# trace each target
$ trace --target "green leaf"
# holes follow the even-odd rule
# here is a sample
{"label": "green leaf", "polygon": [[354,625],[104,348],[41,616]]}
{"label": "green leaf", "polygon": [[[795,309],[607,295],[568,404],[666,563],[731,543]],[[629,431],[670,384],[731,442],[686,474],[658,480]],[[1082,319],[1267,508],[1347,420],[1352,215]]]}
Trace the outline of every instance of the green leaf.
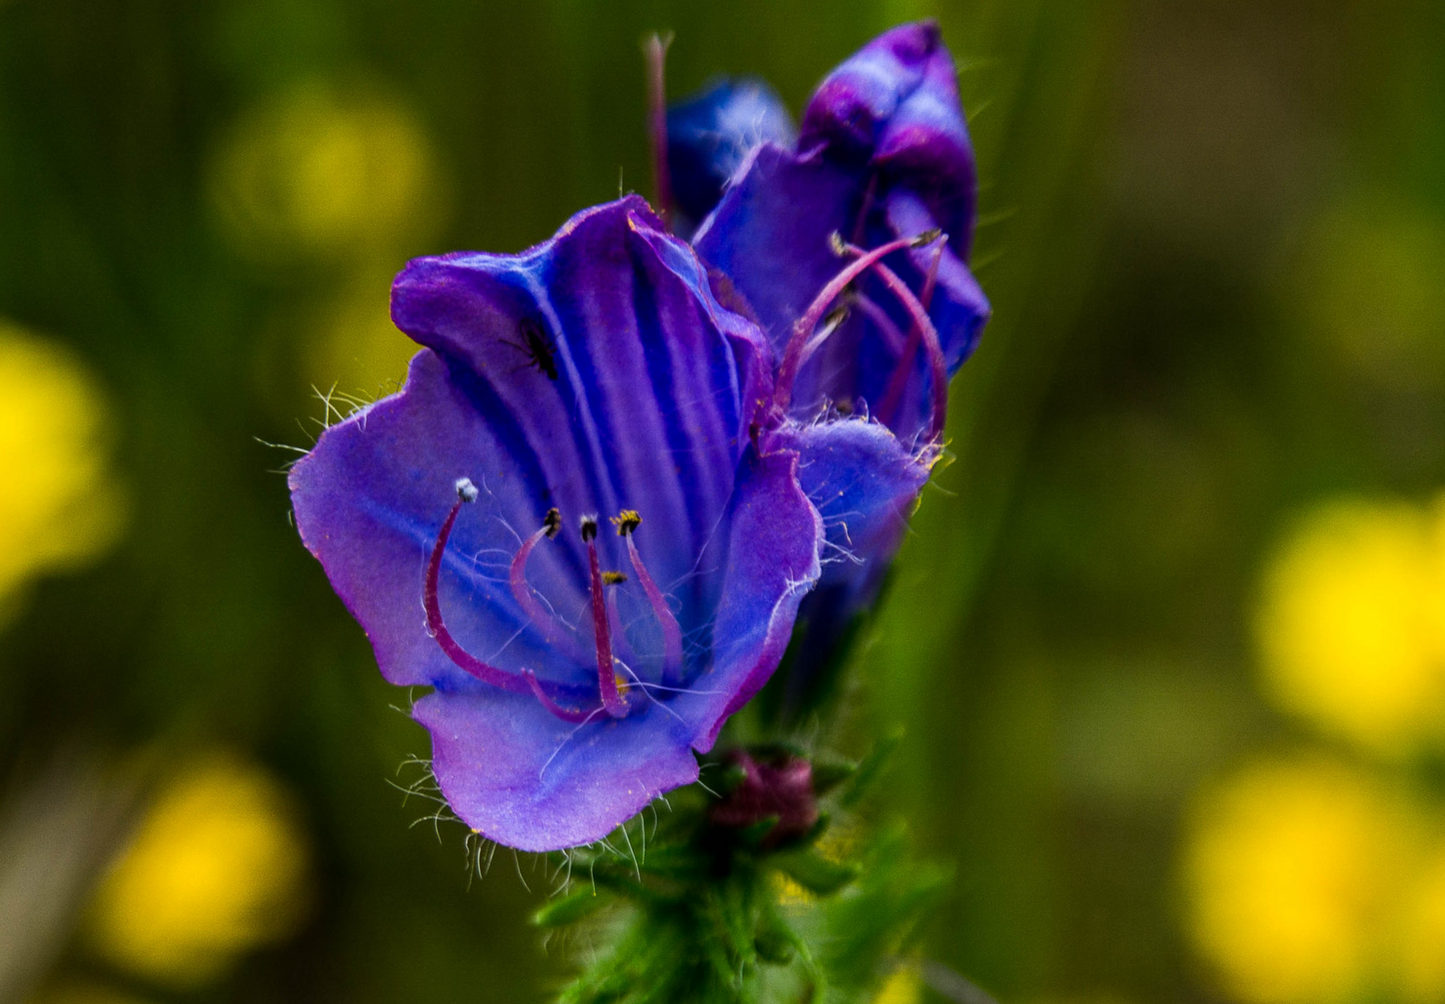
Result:
{"label": "green leaf", "polygon": [[861,801],[881,776],[901,744],[904,733],[902,726],[897,726],[880,739],[859,765],[841,799],[844,806],[853,806]]}

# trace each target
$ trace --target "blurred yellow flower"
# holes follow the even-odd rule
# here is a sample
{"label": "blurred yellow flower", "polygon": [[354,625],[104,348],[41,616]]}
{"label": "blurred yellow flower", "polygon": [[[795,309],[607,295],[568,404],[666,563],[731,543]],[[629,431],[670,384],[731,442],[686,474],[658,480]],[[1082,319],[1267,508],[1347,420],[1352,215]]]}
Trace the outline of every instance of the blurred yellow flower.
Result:
{"label": "blurred yellow flower", "polygon": [[1226,989],[1239,1000],[1255,1004],[1309,1004],[1340,999],[1358,989],[1374,960],[1414,836],[1396,804],[1360,773],[1327,759],[1303,759],[1258,763],[1206,794],[1195,807],[1186,838],[1183,862],[1187,929],[1201,955],[1215,967]]}
{"label": "blurred yellow flower", "polygon": [[1440,735],[1445,707],[1445,505],[1431,512],[1403,503],[1339,502],[1316,511],[1300,526],[1268,565],[1257,625],[1262,667],[1269,692],[1282,706],[1313,719],[1318,724],[1380,753],[1404,753],[1426,736]]}
{"label": "blurred yellow flower", "polygon": [[115,541],[124,522],[123,496],[108,472],[108,420],[97,386],[79,363],[67,352],[0,319],[0,430],[0,597],[1,610],[28,578],[41,572],[72,567],[100,554]]}
{"label": "blurred yellow flower", "polygon": [[314,86],[252,110],[237,123],[222,144],[212,170],[211,192],[228,236],[241,249],[264,258],[307,256],[330,259],[364,258],[426,230],[438,216],[440,198],[433,151],[420,126],[400,104],[371,96],[343,95]]}
{"label": "blurred yellow flower", "polygon": [[102,955],[130,971],[176,986],[194,985],[218,976],[239,951],[290,935],[302,916],[307,865],[306,845],[285,792],[266,773],[229,757],[217,756],[184,770],[161,791],[139,826],[131,843],[98,889],[90,918],[91,941]]}

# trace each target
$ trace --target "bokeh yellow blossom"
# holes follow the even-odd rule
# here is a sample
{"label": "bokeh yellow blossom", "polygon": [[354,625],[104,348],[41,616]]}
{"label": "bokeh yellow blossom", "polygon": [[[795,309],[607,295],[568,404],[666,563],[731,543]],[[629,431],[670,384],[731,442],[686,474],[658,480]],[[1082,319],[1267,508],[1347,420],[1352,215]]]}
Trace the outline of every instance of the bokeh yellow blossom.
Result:
{"label": "bokeh yellow blossom", "polygon": [[1314,1004],[1343,999],[1359,989],[1375,962],[1416,837],[1402,809],[1371,777],[1323,757],[1259,762],[1204,795],[1193,809],[1183,859],[1187,932],[1233,998],[1250,1004]]}
{"label": "bokeh yellow blossom", "polygon": [[1306,519],[1273,558],[1267,569],[1257,627],[1262,667],[1268,692],[1282,706],[1305,716],[1327,729],[1380,753],[1403,754],[1428,737],[1440,736],[1445,718],[1445,505],[1428,510],[1408,504],[1354,501],[1329,504]]}
{"label": "bokeh yellow blossom", "polygon": [[420,126],[400,103],[368,95],[340,93],[320,86],[309,87],[252,110],[239,120],[222,144],[212,170],[211,193],[229,239],[242,250],[262,258],[283,259],[300,256],[336,260],[366,258],[426,231],[438,217],[441,199],[433,150]]}
{"label": "bokeh yellow blossom", "polygon": [[110,423],[97,385],[76,359],[61,348],[0,319],[0,468],[0,617],[18,590],[35,574],[79,565],[105,551],[116,539],[124,523],[123,495],[108,471]]}
{"label": "bokeh yellow blossom", "polygon": [[257,768],[230,757],[216,755],[181,772],[158,795],[139,826],[131,843],[98,889],[89,924],[92,943],[100,954],[127,970],[161,982],[182,986],[200,984],[220,974],[240,951],[290,935],[304,914],[308,854],[291,803],[276,781]]}

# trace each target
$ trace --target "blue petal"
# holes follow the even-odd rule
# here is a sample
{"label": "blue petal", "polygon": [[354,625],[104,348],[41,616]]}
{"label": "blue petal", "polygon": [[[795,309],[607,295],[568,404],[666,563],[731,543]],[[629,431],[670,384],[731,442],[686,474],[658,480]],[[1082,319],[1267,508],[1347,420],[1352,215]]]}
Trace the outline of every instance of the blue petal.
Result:
{"label": "blue petal", "polygon": [[[293,467],[290,478],[296,522],[306,546],[320,559],[338,595],[365,629],[382,673],[391,683],[463,689],[482,687],[447,659],[427,630],[421,603],[426,560],[455,496],[454,482],[467,475],[482,489],[477,503],[463,510],[452,536],[440,580],[441,603],[453,633],[473,654],[511,669],[526,667],[557,681],[581,676],[585,669],[544,645],[513,600],[507,582],[507,566],[519,543],[518,535],[536,528],[557,494],[514,456],[506,428],[478,409],[468,391],[434,352],[424,350],[413,359],[405,389],[326,430],[316,448]],[[535,552],[529,572],[553,607],[570,615],[581,608],[584,596],[581,559],[575,548],[560,540]]]}
{"label": "blue petal", "polygon": [[798,615],[801,632],[790,671],[789,690],[800,690],[827,659],[852,620],[874,603],[936,455],[932,453],[916,454],[907,449],[887,428],[875,422],[853,419],[782,427],[769,435],[768,447],[793,450],[799,455],[800,486],[819,513],[826,533],[823,570],[816,589],[805,598]]}
{"label": "blue petal", "polygon": [[957,253],[965,257],[970,245],[976,190],[976,169],[966,125],[959,102],[955,67],[935,21],[902,25],[884,33],[836,68],[821,84],[805,110],[799,144],[800,151],[826,150],[833,159],[878,169],[884,189],[908,188],[924,200],[937,225],[944,229]]}
{"label": "blue petal", "polygon": [[826,533],[825,563],[819,587],[845,582],[855,589],[854,606],[867,605],[904,533],[919,493],[928,479],[934,455],[911,453],[887,428],[876,422],[854,419],[784,427],[770,434],[769,447],[795,450],[800,458],[800,486],[820,514]]}
{"label": "blue petal", "polygon": [[765,141],[791,148],[797,133],[784,103],[766,83],[755,79],[721,80],[702,93],[669,109],[667,116],[668,159],[674,197],[683,215],[694,223],[702,220],[715,207],[724,189],[754,149]]}
{"label": "blue petal", "polygon": [[727,514],[720,565],[722,585],[711,642],[713,661],[673,703],[672,708],[697,726],[693,746],[703,752],[710,749],[725,719],[745,704],[774,672],[788,644],[799,603],[816,582],[822,571],[819,556],[824,531],[821,517],[800,485],[799,454],[785,448],[760,455],[750,449],[739,466],[737,489]]}
{"label": "blue petal", "polygon": [[417,701],[412,714],[432,734],[434,774],[453,812],[486,838],[525,851],[546,851],[598,841],[662,793],[697,779],[699,767],[690,749],[693,728],[661,707],[644,708],[616,721],[601,713],[592,721],[578,726],[559,721],[528,696],[493,691],[467,694],[434,693]]}
{"label": "blue petal", "polygon": [[800,158],[775,144],[764,144],[755,151],[739,178],[695,236],[693,244],[704,261],[729,277],[755,312],[777,353],[781,353],[795,321],[819,290],[843,265],[827,246],[830,233],[851,234],[862,200],[862,184],[858,173],[818,158]]}

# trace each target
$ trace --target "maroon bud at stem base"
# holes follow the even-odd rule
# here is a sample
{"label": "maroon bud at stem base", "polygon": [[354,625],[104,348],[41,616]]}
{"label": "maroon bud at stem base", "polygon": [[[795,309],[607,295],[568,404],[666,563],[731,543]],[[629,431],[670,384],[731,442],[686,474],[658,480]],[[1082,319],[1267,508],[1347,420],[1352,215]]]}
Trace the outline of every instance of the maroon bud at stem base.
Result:
{"label": "maroon bud at stem base", "polygon": [[807,834],[816,825],[819,815],[812,779],[812,764],[808,759],[787,755],[761,761],[743,751],[730,754],[730,763],[743,771],[744,779],[711,810],[711,820],[718,826],[745,829],[774,816],[778,822],[768,836],[766,844],[771,845]]}

